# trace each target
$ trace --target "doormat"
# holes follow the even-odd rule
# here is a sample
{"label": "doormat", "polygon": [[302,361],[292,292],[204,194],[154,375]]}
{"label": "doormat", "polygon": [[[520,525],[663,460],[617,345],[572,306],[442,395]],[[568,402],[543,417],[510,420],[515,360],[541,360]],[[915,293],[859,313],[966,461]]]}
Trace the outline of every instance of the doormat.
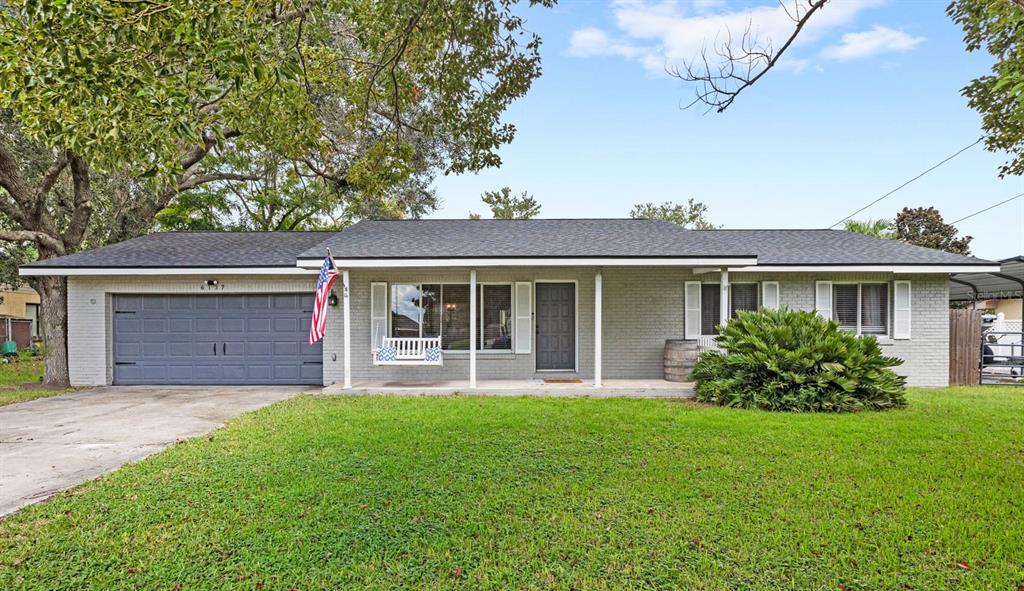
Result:
{"label": "doormat", "polygon": [[572,384],[581,384],[583,380],[577,379],[544,379],[543,381],[544,383],[559,384],[563,383]]}

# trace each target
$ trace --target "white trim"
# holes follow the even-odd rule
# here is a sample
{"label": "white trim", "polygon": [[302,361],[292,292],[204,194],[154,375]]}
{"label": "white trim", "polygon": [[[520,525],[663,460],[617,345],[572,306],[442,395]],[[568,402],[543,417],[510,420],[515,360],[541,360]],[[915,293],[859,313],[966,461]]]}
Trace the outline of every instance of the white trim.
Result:
{"label": "white trim", "polygon": [[595,302],[594,325],[594,349],[595,353],[594,366],[594,387],[602,387],[602,315],[603,281],[602,274],[599,270],[595,275]]}
{"label": "white trim", "polygon": [[469,378],[470,383],[469,387],[474,390],[477,386],[476,343],[477,303],[478,292],[477,281],[477,271],[473,268],[470,272],[470,281],[469,285],[470,293],[470,303],[469,357],[470,361],[469,366],[470,371]]}
{"label": "white trim", "polygon": [[[513,285],[513,335],[512,352],[516,354],[528,354],[532,353],[533,329],[533,292],[532,281],[516,281]],[[525,296],[526,302],[520,302],[520,287],[525,287],[526,291]],[[525,321],[525,330],[521,330],[521,321]]]}
{"label": "white trim", "polygon": [[92,267],[70,268],[49,268],[39,267],[29,268],[23,267],[19,269],[19,275],[24,276],[150,276],[183,275],[289,275],[311,276],[317,275],[323,262],[321,258],[315,269],[311,267],[298,268],[294,267],[188,267],[132,268],[128,267],[114,268],[98,268]]}
{"label": "white trim", "polygon": [[[907,280],[896,280],[893,286],[893,325],[891,331],[892,339],[910,339],[912,327],[912,290],[911,281]],[[906,287],[906,307],[902,308],[898,306],[899,298],[899,291],[902,285]],[[900,316],[901,312],[905,312],[905,320],[900,320]],[[905,327],[900,325],[905,321]]]}
{"label": "white trim", "polygon": [[[761,300],[760,307],[766,309],[777,309],[781,307],[780,300],[780,286],[778,281],[763,281],[761,284]],[[769,293],[769,286],[774,293],[774,298],[775,304],[772,306],[768,306],[764,303],[769,299],[765,296]]]}
{"label": "white trim", "polygon": [[728,323],[731,317],[731,294],[729,280],[729,269],[723,268],[720,273],[719,291],[720,303],[719,325],[723,327]]}
{"label": "white trim", "polygon": [[352,386],[351,375],[351,331],[350,296],[350,274],[349,270],[342,271],[343,295],[344,352],[343,350],[344,383],[343,387],[349,390]]}
{"label": "white trim", "polygon": [[[732,258],[618,258],[610,257],[596,258],[576,257],[556,258],[446,258],[430,259],[416,258],[394,259],[336,259],[339,267],[356,268],[383,268],[406,267],[422,268],[447,267],[515,267],[600,266],[651,267],[670,266],[674,267],[750,265],[756,265],[756,257]],[[296,267],[319,269],[322,259],[303,258],[297,260]]]}
{"label": "white trim", "polygon": [[1000,272],[1000,266],[950,265],[850,265],[827,265],[815,266],[811,265],[795,266],[755,266],[731,267],[730,272],[771,272],[775,273],[796,272],[879,272],[899,274],[919,274],[982,273]]}
{"label": "white trim", "polygon": [[[814,309],[818,314],[827,320],[832,320],[833,314],[833,293],[831,281],[815,281],[814,302]],[[822,290],[827,290],[827,298],[823,298]],[[824,306],[827,299],[827,307]]]}
{"label": "white trim", "polygon": [[[579,372],[579,352],[580,348],[579,331],[579,288],[577,279],[535,279],[533,301],[535,307],[537,302],[536,291],[536,286],[541,283],[570,283],[574,285],[574,324],[575,332],[574,343],[575,351],[574,360],[575,368],[551,369],[542,369],[536,368],[536,359],[534,362],[534,368],[536,372]],[[535,312],[534,317],[534,332],[536,332],[536,318],[537,314]]]}
{"label": "white trim", "polygon": [[[370,282],[370,343],[371,355],[375,356],[375,352],[379,345],[383,343],[383,339],[390,336],[390,323],[389,319],[390,313],[389,297],[390,293],[388,282]],[[380,286],[383,290],[383,316],[374,316],[374,304],[376,300],[374,296],[374,289]],[[380,334],[375,330],[379,321],[381,324],[379,328]]]}
{"label": "white trim", "polygon": [[[702,311],[701,304],[701,281],[686,281],[684,284],[684,339],[698,339],[701,335],[702,325],[701,318]],[[689,293],[691,288],[695,288],[695,297],[690,297],[694,294]],[[695,315],[691,318],[691,314]]]}

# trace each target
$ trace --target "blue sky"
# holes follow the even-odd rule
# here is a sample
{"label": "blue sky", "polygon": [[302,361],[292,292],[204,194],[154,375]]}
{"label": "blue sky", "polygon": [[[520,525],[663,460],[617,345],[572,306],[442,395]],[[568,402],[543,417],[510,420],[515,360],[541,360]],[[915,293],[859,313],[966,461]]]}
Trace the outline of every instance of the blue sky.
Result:
{"label": "blue sky", "polygon": [[[542,35],[543,74],[526,97],[511,106],[506,118],[518,128],[515,141],[501,150],[503,166],[476,174],[442,177],[435,183],[444,205],[432,217],[464,217],[471,211],[488,213],[479,199],[481,192],[506,186],[533,193],[542,205],[542,217],[625,217],[636,202],[696,199],[708,204],[712,221],[727,228],[825,228],[981,136],[979,116],[967,107],[959,89],[991,66],[988,54],[965,52],[960,31],[944,13],[945,1],[831,0],[781,66],[748,90],[723,115],[679,108],[692,97],[693,88],[663,74],[664,64],[679,63],[726,23],[753,23],[764,35],[781,37],[787,25],[773,0],[746,2],[683,0],[672,2],[564,0],[553,9],[524,9],[528,29]],[[987,153],[980,144],[857,217],[891,217],[903,206],[935,205],[950,222],[1024,190],[1022,178],[998,179],[997,168],[1005,156]],[[1024,198],[958,224],[962,232],[974,236],[974,254],[999,259],[1024,253]]]}

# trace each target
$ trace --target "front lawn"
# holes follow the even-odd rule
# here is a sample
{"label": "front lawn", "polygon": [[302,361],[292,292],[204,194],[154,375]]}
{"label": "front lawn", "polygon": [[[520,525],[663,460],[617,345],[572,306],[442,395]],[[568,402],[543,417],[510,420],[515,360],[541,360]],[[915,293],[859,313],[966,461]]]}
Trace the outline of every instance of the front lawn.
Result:
{"label": "front lawn", "polygon": [[19,362],[7,363],[0,363],[0,406],[8,404],[57,395],[68,391],[63,389],[48,389],[41,386],[44,367],[42,359],[23,356]]}
{"label": "front lawn", "polygon": [[0,589],[446,589],[608,589],[612,588],[894,590],[971,589],[1016,590],[1024,583],[1024,389],[972,388],[910,392],[907,410],[845,415],[772,414],[666,401],[459,397],[452,398],[302,397],[243,416],[213,436],[188,442],[0,522]]}

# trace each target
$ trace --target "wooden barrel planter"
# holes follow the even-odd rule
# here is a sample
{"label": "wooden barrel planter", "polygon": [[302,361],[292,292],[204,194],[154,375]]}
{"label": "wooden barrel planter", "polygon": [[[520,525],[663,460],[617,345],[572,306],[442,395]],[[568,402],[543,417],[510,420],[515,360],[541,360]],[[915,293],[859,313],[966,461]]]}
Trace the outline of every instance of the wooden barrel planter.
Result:
{"label": "wooden barrel planter", "polygon": [[689,381],[689,376],[696,362],[698,355],[698,343],[694,340],[670,339],[665,342],[663,361],[664,365],[664,379],[673,382],[684,382]]}

